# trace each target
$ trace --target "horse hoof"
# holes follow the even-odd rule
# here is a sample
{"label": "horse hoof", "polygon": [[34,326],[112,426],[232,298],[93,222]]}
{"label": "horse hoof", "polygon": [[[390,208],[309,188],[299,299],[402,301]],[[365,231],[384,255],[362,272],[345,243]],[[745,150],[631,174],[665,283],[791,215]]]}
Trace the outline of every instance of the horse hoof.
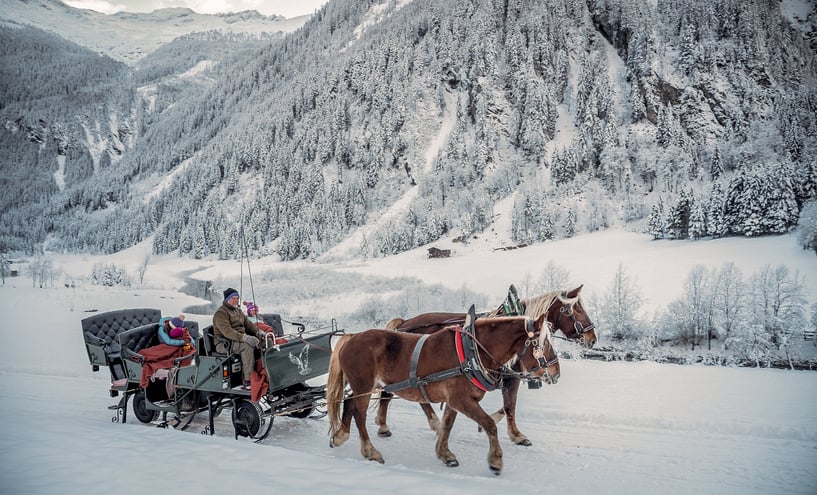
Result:
{"label": "horse hoof", "polygon": [[384,464],[385,463],[384,459],[380,458],[373,458],[369,460],[376,462],[380,464]]}
{"label": "horse hoof", "polygon": [[532,446],[532,442],[529,439],[525,438],[515,443],[518,445],[523,446]]}
{"label": "horse hoof", "polygon": [[498,476],[499,475],[501,474],[501,468],[497,468],[492,466],[490,466],[490,469],[493,474]]}
{"label": "horse hoof", "polygon": [[459,466],[459,462],[455,459],[450,459],[452,460],[447,460],[445,461],[445,465],[448,467],[457,467]]}
{"label": "horse hoof", "polygon": [[387,430],[388,431],[379,431],[378,434],[379,437],[391,437],[392,435],[392,433],[391,432]]}

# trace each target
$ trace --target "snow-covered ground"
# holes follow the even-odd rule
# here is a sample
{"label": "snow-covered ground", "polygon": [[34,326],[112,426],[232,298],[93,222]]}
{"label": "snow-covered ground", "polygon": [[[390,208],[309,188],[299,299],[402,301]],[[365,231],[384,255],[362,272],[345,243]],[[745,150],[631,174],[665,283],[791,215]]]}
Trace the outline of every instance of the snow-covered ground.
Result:
{"label": "snow-covered ground", "polygon": [[[47,494],[143,493],[147,489],[162,493],[234,491],[244,493],[280,492],[367,493],[531,493],[807,494],[817,493],[817,372],[562,360],[562,377],[557,385],[520,392],[518,417],[521,429],[535,444],[531,447],[512,446],[500,424],[505,467],[500,477],[491,474],[486,464],[487,440],[469,419],[459,417],[450,444],[461,466],[447,469],[434,456],[435,439],[417,405],[397,400],[390,413],[391,439],[373,438],[387,461],[384,466],[361,459],[355,428],[351,440],[338,449],[329,449],[326,419],[276,418],[271,435],[259,445],[232,438],[228,413],[217,418],[215,437],[199,435],[205,421],[197,419],[188,431],[166,430],[139,424],[131,414],[128,424],[112,423],[107,375],[90,371],[79,325],[91,310],[104,311],[129,307],[156,307],[170,315],[203,301],[179,293],[181,272],[201,267],[201,278],[238,276],[238,263],[154,257],[141,288],[103,288],[80,282],[73,287],[33,288],[29,278],[13,278],[0,288],[0,339],[0,413],[4,418],[0,439],[0,484],[6,493]],[[411,275],[428,280],[478,287],[501,294],[510,282],[520,283],[526,273],[537,273],[548,260],[568,262],[572,273],[594,290],[605,284],[620,262],[631,263],[647,294],[669,299],[689,264],[734,261],[748,274],[754,265],[783,263],[805,274],[810,285],[817,279],[816,257],[795,247],[792,236],[749,240],[739,239],[694,243],[649,242],[628,233],[604,233],[512,251],[487,251],[476,246],[459,247],[451,260],[428,260],[421,249],[388,259],[329,265],[333,269],[367,271],[387,276]],[[110,257],[53,256],[65,277],[87,275],[96,262],[113,263],[132,271],[145,253],[137,248]],[[484,401],[486,410],[495,410],[502,398],[493,392]],[[190,316],[207,324],[207,315]]]}

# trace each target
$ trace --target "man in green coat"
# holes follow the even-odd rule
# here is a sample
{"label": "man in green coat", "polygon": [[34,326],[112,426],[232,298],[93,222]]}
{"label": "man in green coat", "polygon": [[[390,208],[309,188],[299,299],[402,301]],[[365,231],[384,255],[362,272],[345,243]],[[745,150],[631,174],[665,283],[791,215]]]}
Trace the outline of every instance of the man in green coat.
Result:
{"label": "man in green coat", "polygon": [[213,315],[213,325],[217,352],[232,354],[239,354],[241,358],[242,368],[243,388],[250,389],[250,377],[255,365],[254,349],[264,340],[266,333],[258,329],[256,325],[249,320],[240,308],[239,292],[232,288],[224,290],[224,302]]}

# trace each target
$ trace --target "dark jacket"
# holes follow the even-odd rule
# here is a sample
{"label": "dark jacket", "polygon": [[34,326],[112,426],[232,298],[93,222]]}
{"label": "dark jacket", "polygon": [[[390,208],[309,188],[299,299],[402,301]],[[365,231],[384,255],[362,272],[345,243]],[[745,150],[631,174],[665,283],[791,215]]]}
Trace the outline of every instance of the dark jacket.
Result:
{"label": "dark jacket", "polygon": [[241,342],[244,334],[252,335],[260,338],[259,331],[255,324],[250,321],[239,307],[234,308],[225,302],[218,308],[213,317],[213,321],[214,335],[217,337],[222,336],[232,341]]}

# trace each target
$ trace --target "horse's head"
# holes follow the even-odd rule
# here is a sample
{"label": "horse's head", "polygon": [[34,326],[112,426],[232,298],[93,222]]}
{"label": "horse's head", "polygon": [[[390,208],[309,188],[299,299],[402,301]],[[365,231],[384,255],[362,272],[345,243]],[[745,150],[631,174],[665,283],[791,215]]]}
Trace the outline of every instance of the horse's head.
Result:
{"label": "horse's head", "polygon": [[597,340],[594,324],[585,310],[580,299],[580,293],[583,286],[582,285],[570,291],[566,291],[556,295],[547,311],[547,319],[552,323],[554,332],[559,331],[569,340],[575,340],[587,348],[593,347]]}
{"label": "horse's head", "polygon": [[553,343],[550,327],[550,323],[546,321],[546,315],[542,314],[537,320],[526,318],[526,329],[527,337],[523,351],[519,355],[519,361],[523,370],[533,378],[540,378],[550,384],[556,384],[560,376],[560,368],[558,354]]}

